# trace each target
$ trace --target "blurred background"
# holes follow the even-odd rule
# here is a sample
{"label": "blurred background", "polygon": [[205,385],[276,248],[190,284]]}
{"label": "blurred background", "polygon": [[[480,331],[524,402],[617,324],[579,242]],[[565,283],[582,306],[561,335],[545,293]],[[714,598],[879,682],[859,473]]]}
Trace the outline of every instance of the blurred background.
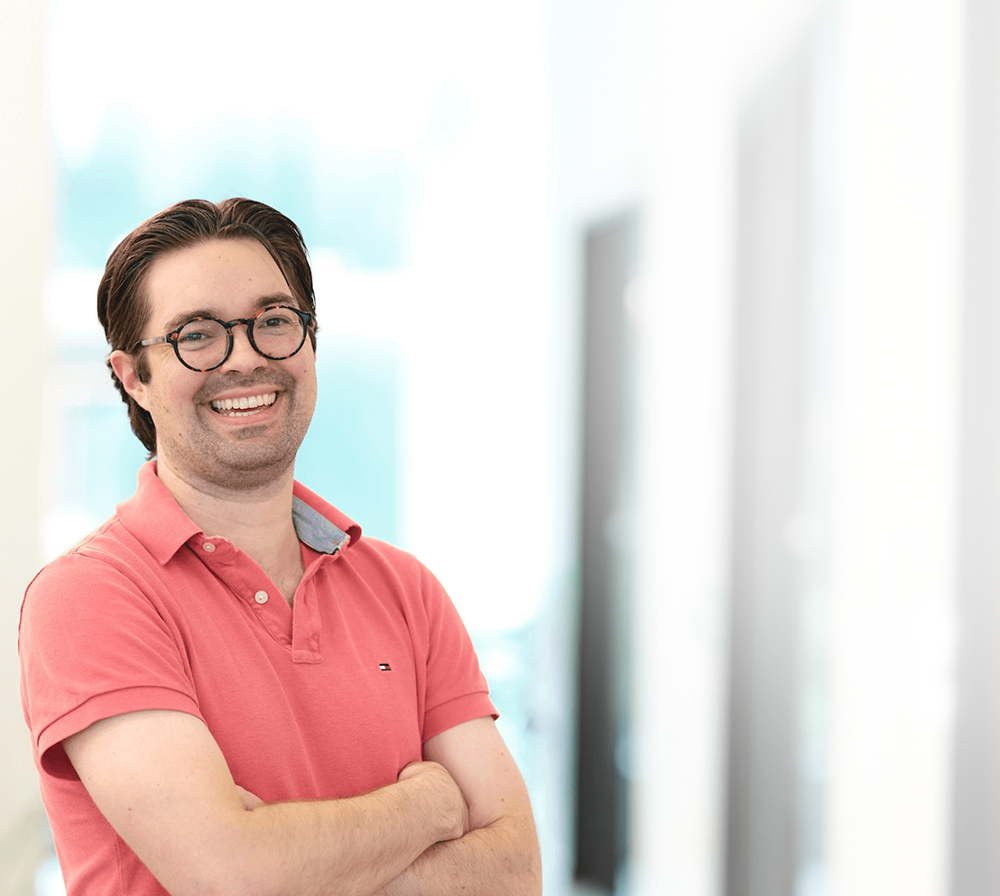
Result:
{"label": "blurred background", "polygon": [[547,896],[990,896],[1000,889],[1000,329],[1000,4],[993,0],[512,0],[502,5],[448,0],[261,4],[179,0],[165,7],[108,0],[3,0],[0,10],[0,255],[8,387],[2,439],[0,893],[46,896],[62,893],[19,706],[16,633],[21,594],[36,569],[109,516],[132,491],[143,455],[103,365],[107,350],[94,310],[96,285],[110,249],[140,221],[181,198],[249,196],[276,206],[299,224],[310,247],[318,295],[320,402],[296,474],[374,534],[415,551],[447,586],[471,630],[502,716],[499,724],[528,781],[540,831]]}

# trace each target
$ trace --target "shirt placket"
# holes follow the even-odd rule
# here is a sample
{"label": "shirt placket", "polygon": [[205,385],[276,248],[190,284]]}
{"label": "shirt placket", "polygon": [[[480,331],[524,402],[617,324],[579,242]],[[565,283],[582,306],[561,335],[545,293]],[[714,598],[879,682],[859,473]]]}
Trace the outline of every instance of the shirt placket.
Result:
{"label": "shirt placket", "polygon": [[227,539],[217,536],[210,537],[200,534],[188,542],[192,549],[215,575],[227,585],[237,599],[241,601],[277,642],[291,650],[293,640],[293,628],[292,611],[280,591],[258,566],[241,552]]}
{"label": "shirt placket", "polygon": [[[323,661],[321,640],[322,628],[322,621],[317,584],[318,579],[329,585],[328,575],[324,575],[323,570],[341,557],[339,552],[333,555],[323,555],[317,558],[308,566],[296,592],[293,609],[293,635],[292,645],[293,663],[318,663]],[[328,586],[325,590],[325,597],[330,601],[334,598]]]}

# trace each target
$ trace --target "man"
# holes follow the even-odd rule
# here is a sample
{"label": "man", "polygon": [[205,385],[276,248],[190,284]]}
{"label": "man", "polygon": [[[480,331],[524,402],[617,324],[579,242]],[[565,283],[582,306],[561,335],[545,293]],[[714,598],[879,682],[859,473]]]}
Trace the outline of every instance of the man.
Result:
{"label": "man", "polygon": [[20,632],[23,706],[69,896],[104,894],[295,894],[540,893],[540,859],[524,782],[494,726],[495,714],[467,634],[442,587],[412,556],[368,537],[350,519],[293,480],[294,459],[314,409],[316,320],[311,274],[300,234],[293,222],[261,203],[239,200],[180,203],[142,224],[112,253],[98,291],[98,312],[112,351],[108,361],[136,434],[154,457],[140,470],[138,490],[103,527],[40,572],[25,595]]}

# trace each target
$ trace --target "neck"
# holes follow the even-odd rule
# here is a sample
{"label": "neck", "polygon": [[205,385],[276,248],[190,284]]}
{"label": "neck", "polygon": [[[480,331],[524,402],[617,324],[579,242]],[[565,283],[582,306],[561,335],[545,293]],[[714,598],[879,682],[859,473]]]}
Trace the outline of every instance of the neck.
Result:
{"label": "neck", "polygon": [[289,602],[302,573],[301,549],[292,518],[293,470],[289,469],[286,475],[257,488],[230,492],[211,483],[181,476],[167,464],[157,460],[157,475],[188,517],[209,536],[222,536],[254,560],[277,585]]}

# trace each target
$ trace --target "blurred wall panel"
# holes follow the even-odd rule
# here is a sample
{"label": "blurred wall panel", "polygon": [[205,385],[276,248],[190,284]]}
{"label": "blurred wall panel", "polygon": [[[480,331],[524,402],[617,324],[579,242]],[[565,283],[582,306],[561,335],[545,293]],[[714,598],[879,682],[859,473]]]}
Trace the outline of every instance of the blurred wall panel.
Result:
{"label": "blurred wall panel", "polygon": [[935,896],[947,893],[953,616],[955,591],[956,462],[961,209],[961,3],[933,0],[917,5],[900,0],[838,0],[837,249],[835,339],[836,349],[831,517],[828,788],[825,837],[833,890],[853,896],[879,896],[888,892]]}
{"label": "blurred wall panel", "polygon": [[637,215],[628,214],[590,229],[585,240],[583,447],[581,498],[581,581],[577,683],[578,735],[577,739],[576,878],[611,892],[626,856],[627,784],[621,765],[629,723],[626,665],[630,600],[629,574],[632,525],[628,458],[632,452],[629,409],[630,359],[625,303],[627,289],[634,274]]}
{"label": "blurred wall panel", "polygon": [[739,133],[738,248],[735,372],[733,511],[726,888],[726,896],[793,896],[797,871],[800,665],[803,594],[799,559],[790,535],[801,514],[805,485],[806,422],[809,393],[807,327],[809,232],[810,58],[802,51],[748,102]]}
{"label": "blurred wall panel", "polygon": [[957,689],[952,781],[951,896],[973,896],[1000,892],[1000,652],[1000,378],[1000,167],[1000,4],[993,0],[970,0],[966,4],[965,235],[961,369],[958,620]]}

